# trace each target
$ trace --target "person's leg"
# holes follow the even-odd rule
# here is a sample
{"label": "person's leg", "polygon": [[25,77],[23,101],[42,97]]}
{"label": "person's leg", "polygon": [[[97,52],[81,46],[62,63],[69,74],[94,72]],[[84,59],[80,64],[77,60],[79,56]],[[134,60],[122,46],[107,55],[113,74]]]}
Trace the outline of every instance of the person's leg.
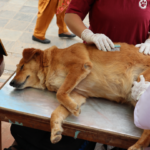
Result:
{"label": "person's leg", "polygon": [[22,150],[27,149],[31,150],[30,149],[34,150],[34,148],[31,144],[29,147],[29,145],[26,140],[26,139],[30,139],[28,140],[33,139],[28,135],[26,135],[30,132],[26,132],[25,128],[27,128],[22,126],[12,124],[10,128],[10,131],[13,137],[14,137],[14,141],[10,147],[3,149],[6,150]]}
{"label": "person's leg", "polygon": [[57,25],[59,29],[58,33],[59,31],[58,35],[59,33],[59,37],[75,37],[75,35],[70,33],[67,28],[67,26],[64,21],[64,17],[65,15],[66,9],[61,13],[56,15],[57,19]]}
{"label": "person's leg", "polygon": [[59,150],[57,149],[66,150],[71,150],[69,149],[75,150],[79,150],[80,148],[83,150],[87,150],[86,148],[91,147],[93,148],[87,149],[89,150],[93,150],[95,146],[95,143],[93,142],[89,142],[84,140],[78,139],[74,139],[73,137],[63,136],[61,141],[55,144],[52,144],[50,141],[50,132],[48,132],[40,130],[30,128],[16,125],[12,125],[11,128],[11,133],[15,140],[18,144],[18,145],[21,149],[18,150]]}
{"label": "person's leg", "polygon": [[[51,21],[52,20],[57,8],[58,2],[58,0],[50,0],[46,7],[44,11],[42,12],[40,12],[39,10],[38,15],[35,28],[34,31],[34,35],[33,33],[34,37],[35,37],[41,40],[44,40],[45,38],[45,34],[48,27]],[[38,6],[41,7],[43,6]]]}
{"label": "person's leg", "polygon": [[65,23],[64,20],[65,13],[66,9],[64,11],[56,15],[57,19],[57,25],[59,29],[59,34],[67,32],[69,32]]}
{"label": "person's leg", "polygon": [[[17,145],[19,149],[20,150],[39,150],[38,146],[39,146],[38,143],[39,145],[39,143],[41,139],[45,134],[45,132],[43,132],[40,130],[35,130],[31,128],[26,127],[12,124],[10,129],[11,133],[15,140],[15,143],[14,141],[13,145]],[[37,148],[35,145],[38,145]],[[13,150],[12,148],[11,146],[11,150]]]}

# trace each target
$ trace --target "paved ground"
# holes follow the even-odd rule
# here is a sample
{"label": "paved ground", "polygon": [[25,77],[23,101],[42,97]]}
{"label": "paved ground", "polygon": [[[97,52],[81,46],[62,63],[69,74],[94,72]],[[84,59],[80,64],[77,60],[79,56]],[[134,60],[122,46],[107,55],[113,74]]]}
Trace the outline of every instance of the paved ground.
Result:
{"label": "paved ground", "polygon": [[[0,82],[4,83],[6,79],[14,72],[16,68],[16,64],[18,63],[22,56],[21,55],[24,48],[32,47],[37,48],[39,48],[43,50],[54,45],[55,45],[60,48],[64,48],[69,46],[77,42],[82,42],[80,38],[77,37],[73,39],[62,39],[58,37],[58,28],[56,24],[56,17],[54,17],[48,29],[45,37],[51,40],[51,44],[47,44],[47,45],[36,42],[31,39],[35,25],[37,16],[38,6],[38,0],[0,0],[0,39],[1,39],[8,54],[8,55],[5,59],[5,69],[4,74],[0,78]],[[87,16],[84,21],[86,25],[88,25],[88,21]]]}

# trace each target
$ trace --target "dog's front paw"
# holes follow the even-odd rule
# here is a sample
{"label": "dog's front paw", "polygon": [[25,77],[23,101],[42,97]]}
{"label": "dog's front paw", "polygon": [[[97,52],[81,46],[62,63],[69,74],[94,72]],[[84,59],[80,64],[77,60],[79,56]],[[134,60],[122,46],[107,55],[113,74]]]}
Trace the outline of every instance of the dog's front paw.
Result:
{"label": "dog's front paw", "polygon": [[58,143],[62,138],[62,135],[54,135],[56,136],[51,136],[51,143],[56,144],[54,143]]}
{"label": "dog's front paw", "polygon": [[77,110],[73,110],[71,113],[75,116],[79,116],[80,112],[81,114],[81,109],[80,108]]}
{"label": "dog's front paw", "polygon": [[79,104],[78,106],[75,102],[74,107],[71,108],[73,109],[69,109],[68,107],[68,110],[75,116],[79,116],[80,112],[81,114],[81,110],[79,106]]}
{"label": "dog's front paw", "polygon": [[56,143],[60,141],[62,137],[62,135],[63,129],[61,128],[53,128],[51,131],[51,143],[55,144]]}
{"label": "dog's front paw", "polygon": [[128,150],[142,150],[144,148],[141,146],[137,146],[136,144],[128,148]]}

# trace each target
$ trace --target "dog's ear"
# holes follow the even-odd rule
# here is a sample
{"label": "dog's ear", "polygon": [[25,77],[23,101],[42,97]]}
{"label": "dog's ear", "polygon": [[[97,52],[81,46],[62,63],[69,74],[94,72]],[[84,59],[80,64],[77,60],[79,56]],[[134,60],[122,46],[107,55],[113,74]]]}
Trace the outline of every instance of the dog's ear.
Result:
{"label": "dog's ear", "polygon": [[24,61],[27,62],[31,60],[35,54],[40,54],[38,55],[43,54],[43,51],[38,49],[30,48],[26,48],[28,49],[24,49],[22,54],[23,56]]}

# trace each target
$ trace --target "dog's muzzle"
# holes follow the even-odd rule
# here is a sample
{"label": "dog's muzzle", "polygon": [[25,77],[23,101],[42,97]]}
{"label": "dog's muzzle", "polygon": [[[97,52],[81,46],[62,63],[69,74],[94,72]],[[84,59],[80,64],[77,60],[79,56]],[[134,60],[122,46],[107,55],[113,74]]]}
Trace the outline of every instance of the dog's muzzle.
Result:
{"label": "dog's muzzle", "polygon": [[16,88],[21,88],[25,83],[30,76],[27,76],[24,82],[21,83],[14,79],[10,82],[10,86],[12,86]]}
{"label": "dog's muzzle", "polygon": [[10,82],[10,86],[17,87],[19,85],[16,80],[13,80]]}

